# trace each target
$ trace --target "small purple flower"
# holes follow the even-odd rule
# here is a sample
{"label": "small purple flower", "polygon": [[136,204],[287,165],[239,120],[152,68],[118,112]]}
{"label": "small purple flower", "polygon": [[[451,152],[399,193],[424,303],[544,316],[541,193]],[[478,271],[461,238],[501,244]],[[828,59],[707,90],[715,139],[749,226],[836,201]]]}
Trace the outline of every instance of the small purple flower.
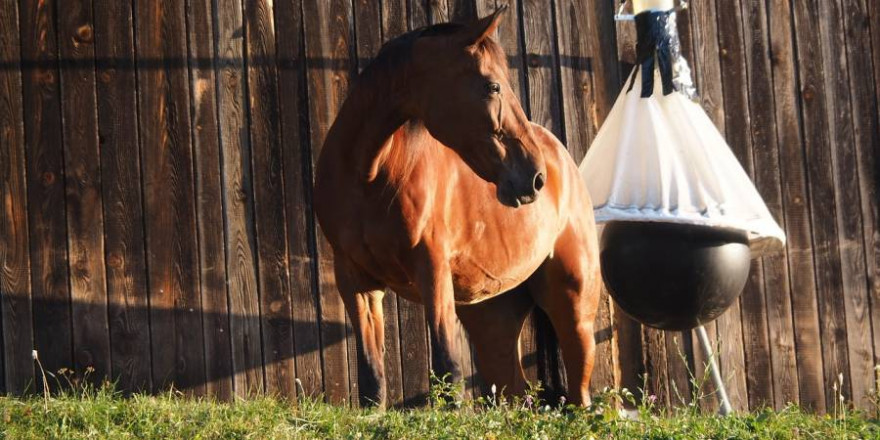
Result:
{"label": "small purple flower", "polygon": [[657,396],[653,394],[650,394],[647,399],[648,403],[652,405],[656,403],[657,399]]}
{"label": "small purple flower", "polygon": [[566,400],[565,396],[560,396],[560,405],[563,406],[565,405],[566,401]]}
{"label": "small purple flower", "polygon": [[533,404],[533,398],[531,395],[527,395],[525,399],[525,404],[526,408],[531,409]]}

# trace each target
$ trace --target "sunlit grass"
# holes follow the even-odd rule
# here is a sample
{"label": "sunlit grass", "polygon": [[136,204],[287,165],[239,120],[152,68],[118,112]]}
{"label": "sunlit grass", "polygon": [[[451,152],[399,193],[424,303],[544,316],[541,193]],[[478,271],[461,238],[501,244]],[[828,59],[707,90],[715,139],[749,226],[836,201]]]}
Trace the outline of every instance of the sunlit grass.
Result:
{"label": "sunlit grass", "polygon": [[[627,439],[855,439],[880,438],[880,424],[873,414],[849,410],[844,416],[816,416],[792,406],[780,411],[764,410],[727,417],[701,413],[696,406],[685,407],[661,415],[648,399],[637,401],[626,391],[610,390],[596,397],[593,407],[586,409],[545,405],[537,399],[537,389],[523,399],[510,400],[491,395],[473,401],[459,402],[449,398],[458,391],[453,386],[435,386],[430,395],[432,406],[425,409],[376,411],[331,406],[312,398],[290,401],[265,397],[226,403],[187,397],[173,391],[156,396],[136,395],[125,397],[108,385],[98,388],[79,385],[55,395],[37,395],[25,398],[0,397],[0,439],[271,439],[275,438],[408,439],[438,438],[449,439],[560,439],[564,438]],[[635,405],[639,416],[635,419],[621,417],[616,409],[625,400]]]}

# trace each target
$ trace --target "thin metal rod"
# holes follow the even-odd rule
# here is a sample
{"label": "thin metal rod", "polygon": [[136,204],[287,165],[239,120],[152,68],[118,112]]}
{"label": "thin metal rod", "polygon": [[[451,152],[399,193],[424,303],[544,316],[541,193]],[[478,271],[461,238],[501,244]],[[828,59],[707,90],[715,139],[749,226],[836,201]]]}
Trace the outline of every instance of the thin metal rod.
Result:
{"label": "thin metal rod", "polygon": [[712,377],[720,399],[720,413],[725,416],[732,413],[732,408],[717,364],[715,358],[711,344],[704,326],[701,325],[696,329],[704,350]]}

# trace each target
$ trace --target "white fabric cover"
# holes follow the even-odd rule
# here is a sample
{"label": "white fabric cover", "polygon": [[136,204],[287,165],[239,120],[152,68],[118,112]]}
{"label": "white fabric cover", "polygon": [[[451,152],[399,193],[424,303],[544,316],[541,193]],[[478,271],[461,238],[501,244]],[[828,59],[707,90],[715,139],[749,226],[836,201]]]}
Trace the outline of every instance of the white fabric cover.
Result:
{"label": "white fabric cover", "polygon": [[616,220],[673,222],[726,228],[748,232],[753,257],[783,248],[785,235],[770,213],[748,176],[717,129],[701,107],[677,91],[663,96],[660,76],[656,73],[654,95],[649,98],[640,98],[641,80],[639,72],[632,90],[628,92],[629,78],[608,117],[601,128],[579,168],[592,197],[597,222],[602,223]]}

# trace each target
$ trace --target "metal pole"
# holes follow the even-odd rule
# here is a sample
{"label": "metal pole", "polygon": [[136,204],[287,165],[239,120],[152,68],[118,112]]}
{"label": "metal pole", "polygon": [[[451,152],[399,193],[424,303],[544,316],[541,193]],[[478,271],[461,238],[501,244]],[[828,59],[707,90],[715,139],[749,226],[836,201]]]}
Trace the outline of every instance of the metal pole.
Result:
{"label": "metal pole", "polygon": [[725,416],[733,412],[726,391],[713,351],[711,344],[704,326],[701,325],[696,329],[704,350],[715,386],[719,394],[720,402],[720,413]]}

